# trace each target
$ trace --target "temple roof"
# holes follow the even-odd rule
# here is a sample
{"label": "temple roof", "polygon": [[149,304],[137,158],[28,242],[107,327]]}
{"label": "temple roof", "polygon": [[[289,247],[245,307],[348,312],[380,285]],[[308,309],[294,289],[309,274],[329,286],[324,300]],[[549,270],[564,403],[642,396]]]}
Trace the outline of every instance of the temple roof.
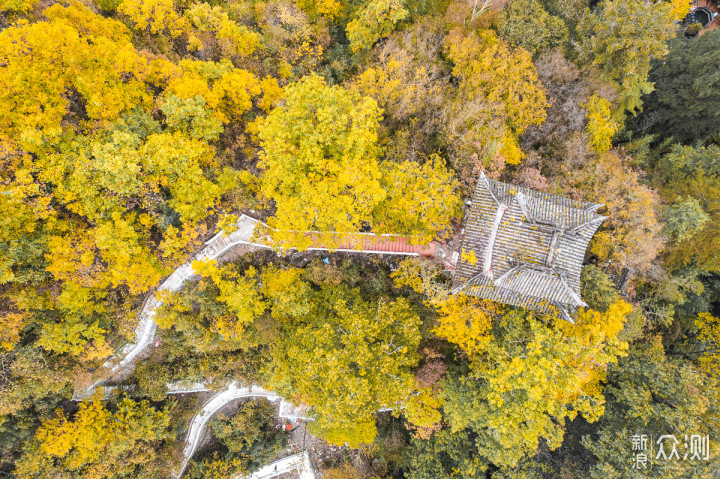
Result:
{"label": "temple roof", "polygon": [[603,205],[569,199],[492,180],[481,174],[476,189],[471,209],[466,219],[460,258],[454,279],[453,291],[562,317],[572,322],[578,308],[587,305],[581,300],[580,283],[581,269],[587,247],[595,232],[605,218],[595,212]]}

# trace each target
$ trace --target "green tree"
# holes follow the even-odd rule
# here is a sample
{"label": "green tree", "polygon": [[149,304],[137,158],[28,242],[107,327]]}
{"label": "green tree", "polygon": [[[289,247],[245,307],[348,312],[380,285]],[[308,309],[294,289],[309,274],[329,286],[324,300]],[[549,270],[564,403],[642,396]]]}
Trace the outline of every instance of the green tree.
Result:
{"label": "green tree", "polygon": [[245,403],[231,418],[221,416],[211,422],[210,427],[214,434],[232,454],[239,454],[246,457],[251,469],[257,468],[272,461],[278,451],[286,446],[287,439],[283,431],[277,428],[274,423],[275,405],[267,401],[258,400]]}
{"label": "green tree", "polygon": [[95,4],[99,7],[104,11],[110,13],[114,13],[122,2],[122,0],[93,0]]}
{"label": "green tree", "polygon": [[677,242],[670,250],[669,261],[676,266],[687,265],[693,263],[700,269],[708,271],[717,271],[720,266],[717,254],[720,247],[720,239],[717,234],[717,223],[720,213],[720,169],[717,164],[717,156],[720,152],[717,146],[695,148],[678,145],[660,159],[655,167],[656,181],[662,194],[667,197],[682,200],[666,210],[666,227],[668,232],[676,236]]}
{"label": "green tree", "polygon": [[637,121],[632,124],[633,129],[641,134],[656,134],[660,140],[672,137],[684,144],[703,143],[716,137],[720,132],[720,60],[713,53],[720,44],[720,32],[710,30],[701,36],[692,38],[677,37],[669,41],[669,54],[661,61],[655,61],[649,75],[649,81],[655,84],[654,91],[644,98],[645,108]]}
{"label": "green tree", "polygon": [[583,267],[581,275],[582,289],[582,296],[584,301],[593,309],[604,312],[620,298],[615,286],[606,274],[601,269],[594,265],[587,265]]}
{"label": "green tree", "polygon": [[710,218],[706,213],[698,200],[689,196],[678,197],[674,203],[666,207],[664,213],[664,232],[669,235],[674,237],[680,242],[690,239],[699,231],[703,228]]}
{"label": "green tree", "polygon": [[166,123],[169,131],[181,131],[186,133],[194,139],[210,141],[218,139],[219,135],[223,130],[222,122],[211,116],[211,112],[205,107],[205,101],[203,97],[199,96],[183,100],[171,94],[163,103],[161,110],[166,116]]}
{"label": "green tree", "polygon": [[358,17],[347,24],[347,34],[353,52],[357,53],[371,48],[374,43],[381,38],[391,33],[395,28],[397,23],[403,20],[409,15],[409,11],[405,7],[402,0],[370,0],[366,5],[362,7],[358,13]]}
{"label": "green tree", "polygon": [[172,328],[177,333],[182,335],[185,345],[193,348],[202,354],[220,350],[230,351],[258,346],[258,338],[253,326],[254,320],[265,311],[266,306],[258,290],[256,271],[251,267],[241,273],[232,263],[219,267],[213,263],[202,263],[196,262],[194,266],[202,278],[197,284],[187,286],[180,292],[162,296],[163,303],[156,316],[156,321],[161,328],[168,329]]}
{"label": "green tree", "polygon": [[620,95],[615,116],[616,121],[623,120],[625,110],[633,114],[639,111],[642,105],[641,96],[653,91],[653,85],[648,79],[651,59],[658,59],[664,57],[668,51],[666,43],[675,33],[674,21],[671,4],[664,2],[647,3],[639,0],[603,0],[596,12],[586,14],[578,26],[578,30],[581,39],[577,47],[580,58],[583,63],[596,65],[606,81],[613,83],[618,88]]}
{"label": "green tree", "polygon": [[[605,415],[599,420],[597,433],[584,438],[583,443],[597,457],[597,463],[592,467],[590,477],[599,479],[609,477],[638,479],[647,477],[646,473],[633,468],[633,453],[631,439],[633,435],[644,434],[656,441],[661,435],[670,434],[682,442],[685,435],[702,434],[717,435],[720,430],[720,411],[718,381],[701,373],[696,368],[681,359],[666,356],[659,338],[652,338],[649,342],[632,350],[630,355],[611,368],[605,390],[607,401]],[[663,478],[689,478],[708,479],[715,476],[720,460],[711,441],[710,461],[654,460],[652,477]],[[681,443],[678,447],[681,459],[684,452]],[[669,442],[665,447],[669,454],[671,448]]]}
{"label": "green tree", "polygon": [[526,50],[535,55],[544,50],[565,44],[568,40],[568,29],[561,18],[550,15],[538,0],[517,0],[510,3],[503,11],[500,17],[500,24],[499,33],[507,41]]}
{"label": "green tree", "polygon": [[0,352],[1,361],[2,381],[0,385],[0,423],[4,417],[16,414],[21,411],[30,408],[41,399],[50,396],[64,397],[69,393],[72,378],[66,376],[60,364],[52,358],[48,358],[39,348],[17,347],[12,351],[4,351]]}
{"label": "green tree", "polygon": [[[195,461],[190,466],[188,470],[188,477],[200,479],[213,478],[221,479],[232,475],[247,474],[271,462],[280,450],[284,449],[287,443],[287,438],[283,430],[276,427],[275,416],[276,405],[268,401],[262,400],[252,400],[242,404],[237,412],[229,418],[225,415],[221,415],[211,421],[208,425],[220,443],[220,447],[213,457]],[[222,469],[225,475],[218,474]]]}
{"label": "green tree", "polygon": [[405,453],[405,459],[407,463],[407,471],[405,477],[409,479],[482,479],[486,477],[489,464],[479,455],[475,442],[475,434],[469,430],[452,431],[444,429],[427,440],[413,439],[410,446]]}

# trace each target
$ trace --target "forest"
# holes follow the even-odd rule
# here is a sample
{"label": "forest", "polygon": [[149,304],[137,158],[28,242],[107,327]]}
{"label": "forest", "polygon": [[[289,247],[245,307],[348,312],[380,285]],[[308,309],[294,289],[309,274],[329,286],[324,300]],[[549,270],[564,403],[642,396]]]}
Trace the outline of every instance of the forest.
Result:
{"label": "forest", "polygon": [[[312,440],[315,475],[327,479],[582,479],[628,478],[707,479],[720,477],[720,55],[720,31],[684,21],[692,6],[681,0],[0,0],[0,477],[19,479],[166,479],[180,469],[187,428],[209,394],[168,394],[168,384],[204,384],[215,392],[229,384],[258,385],[308,409],[301,443]],[[601,204],[605,220],[587,249],[582,269],[582,307],[573,324],[556,317],[451,292],[452,274],[438,262],[421,258],[334,251],[344,239],[359,232],[403,235],[418,245],[456,241],[481,172],[489,178],[563,197]],[[272,402],[244,400],[210,419],[205,440],[184,471],[187,479],[237,479],[298,448]],[[160,291],[153,345],[103,386],[81,402],[72,398],[108,374],[108,368],[134,340],[140,312],[160,283],[220,232],[232,234],[243,214],[265,222],[274,249],[237,251],[218,260],[193,263],[197,276],[177,291]],[[307,231],[321,232],[330,251],[311,251]]]}

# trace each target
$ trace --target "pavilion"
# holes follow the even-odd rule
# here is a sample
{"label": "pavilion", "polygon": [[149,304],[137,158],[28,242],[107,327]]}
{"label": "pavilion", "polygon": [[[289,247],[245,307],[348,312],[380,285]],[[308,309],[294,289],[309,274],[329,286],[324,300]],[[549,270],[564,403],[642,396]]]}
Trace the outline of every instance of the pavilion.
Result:
{"label": "pavilion", "polygon": [[453,293],[461,293],[557,316],[573,322],[578,308],[588,306],[581,298],[580,276],[587,245],[605,218],[595,212],[604,205],[569,199],[492,180],[481,173],[470,210],[465,221],[460,254],[453,282]]}

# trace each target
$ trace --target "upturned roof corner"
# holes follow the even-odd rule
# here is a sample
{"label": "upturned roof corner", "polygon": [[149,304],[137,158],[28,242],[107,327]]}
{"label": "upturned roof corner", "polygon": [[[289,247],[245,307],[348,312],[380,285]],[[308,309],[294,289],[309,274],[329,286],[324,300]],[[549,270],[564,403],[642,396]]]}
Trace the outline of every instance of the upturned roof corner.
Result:
{"label": "upturned roof corner", "polygon": [[597,210],[604,205],[569,199],[493,180],[481,173],[470,209],[465,222],[461,249],[464,253],[458,263],[452,291],[517,306],[563,318],[571,322],[580,307],[587,306],[581,298],[580,277],[583,261],[589,242],[606,217],[597,214]]}

